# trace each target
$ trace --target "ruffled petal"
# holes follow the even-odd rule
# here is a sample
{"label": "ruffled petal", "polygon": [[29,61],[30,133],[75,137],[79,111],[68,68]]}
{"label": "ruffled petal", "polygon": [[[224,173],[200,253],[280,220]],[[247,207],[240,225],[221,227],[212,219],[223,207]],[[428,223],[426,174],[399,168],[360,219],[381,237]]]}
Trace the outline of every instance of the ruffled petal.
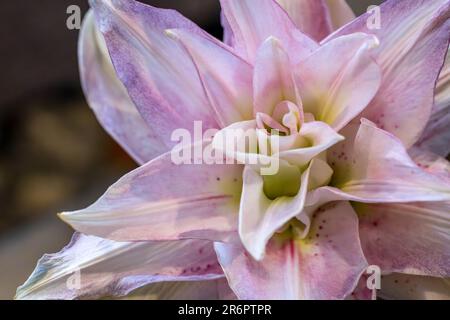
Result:
{"label": "ruffled petal", "polygon": [[425,171],[442,177],[446,179],[450,180],[450,162],[446,159],[440,156],[428,151],[415,147],[408,149],[408,153],[416,164]]}
{"label": "ruffled petal", "polygon": [[345,0],[325,0],[328,6],[330,13],[332,25],[333,29],[336,30],[355,19],[355,15],[350,7]]}
{"label": "ruffled petal", "polygon": [[299,97],[292,70],[292,66],[288,55],[279,40],[273,37],[270,37],[263,42],[257,53],[255,63],[255,69],[253,78],[254,98],[254,114],[263,113],[272,116],[275,109],[278,104],[283,101],[289,101],[301,106],[301,100]]}

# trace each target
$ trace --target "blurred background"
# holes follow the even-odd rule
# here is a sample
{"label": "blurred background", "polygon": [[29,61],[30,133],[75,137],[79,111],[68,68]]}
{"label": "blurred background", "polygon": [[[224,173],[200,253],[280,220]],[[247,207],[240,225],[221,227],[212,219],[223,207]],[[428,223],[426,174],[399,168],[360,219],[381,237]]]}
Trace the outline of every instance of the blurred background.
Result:
{"label": "blurred background", "polygon": [[[71,5],[78,5],[84,15],[88,8],[87,0],[16,0],[0,2],[2,17],[0,21],[0,247],[0,299],[10,299],[14,296],[16,288],[26,280],[43,254],[59,251],[70,239],[72,230],[57,218],[56,213],[85,207],[95,201],[116,179],[137,166],[100,127],[84,99],[79,82],[77,59],[77,46],[78,30],[70,30],[66,28],[67,8]],[[220,25],[218,0],[144,0],[144,2],[160,7],[176,9],[220,39],[222,33]],[[348,0],[357,15],[365,11],[368,6],[382,2],[374,0]]]}

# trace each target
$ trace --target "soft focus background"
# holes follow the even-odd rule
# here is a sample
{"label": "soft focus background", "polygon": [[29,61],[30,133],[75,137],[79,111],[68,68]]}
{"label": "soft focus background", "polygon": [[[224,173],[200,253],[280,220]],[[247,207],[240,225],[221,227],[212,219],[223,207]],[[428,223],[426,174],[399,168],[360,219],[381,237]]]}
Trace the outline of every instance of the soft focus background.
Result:
{"label": "soft focus background", "polygon": [[[134,168],[135,164],[101,128],[86,103],[80,87],[76,54],[78,31],[66,28],[67,7],[74,4],[80,6],[84,15],[88,9],[87,0],[16,0],[0,2],[2,17],[0,21],[0,247],[0,299],[10,299],[14,296],[16,287],[25,281],[34,268],[37,261],[43,254],[59,251],[70,239],[72,230],[56,217],[57,212],[85,207],[99,197],[107,187],[125,173]],[[217,37],[221,37],[218,0],[144,0],[144,2],[160,7],[175,8]],[[382,2],[374,0],[348,0],[358,15],[370,5]]]}

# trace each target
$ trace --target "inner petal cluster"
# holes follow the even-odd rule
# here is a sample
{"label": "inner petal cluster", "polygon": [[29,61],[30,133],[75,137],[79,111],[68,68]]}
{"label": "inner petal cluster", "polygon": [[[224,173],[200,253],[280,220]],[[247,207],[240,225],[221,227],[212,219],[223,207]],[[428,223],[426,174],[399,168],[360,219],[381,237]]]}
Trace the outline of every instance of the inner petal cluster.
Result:
{"label": "inner petal cluster", "polygon": [[329,184],[334,171],[327,163],[327,149],[345,139],[324,121],[316,121],[313,113],[304,113],[302,101],[289,58],[277,40],[272,37],[263,43],[257,55],[253,78],[254,91],[253,108],[256,119],[234,123],[218,132],[212,142],[213,149],[221,151],[225,156],[245,165],[239,217],[239,233],[244,246],[256,260],[264,256],[266,243],[275,235],[291,238],[303,238],[308,231],[311,220],[304,212],[305,200],[309,191]]}

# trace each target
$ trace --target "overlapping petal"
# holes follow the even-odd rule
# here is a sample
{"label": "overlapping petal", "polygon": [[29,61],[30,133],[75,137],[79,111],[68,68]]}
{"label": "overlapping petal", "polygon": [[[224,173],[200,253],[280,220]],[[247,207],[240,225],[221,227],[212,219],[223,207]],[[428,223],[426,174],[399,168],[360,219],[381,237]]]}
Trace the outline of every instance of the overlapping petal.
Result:
{"label": "overlapping petal", "polygon": [[238,209],[242,182],[242,167],[238,165],[196,163],[198,150],[190,146],[185,148],[182,152],[192,152],[191,156],[193,160],[190,164],[176,164],[171,160],[172,153],[167,153],[155,159],[126,175],[108,189],[106,193],[92,205],[83,210],[62,213],[60,217],[78,231],[118,241],[155,240],[171,240],[193,238],[216,240],[231,240],[237,230]]}
{"label": "overlapping petal", "polygon": [[[344,140],[344,137],[338,133],[325,123],[318,121],[311,122],[303,123],[298,136],[307,141],[307,145],[300,147],[295,147],[295,144],[288,149],[287,148],[281,149],[278,155],[281,159],[285,160],[290,163],[299,166],[304,166],[312,159],[336,144]],[[283,140],[282,136],[281,140]]]}
{"label": "overlapping petal", "polygon": [[76,233],[69,245],[57,253],[43,256],[29,279],[17,290],[16,299],[64,299],[97,298],[108,296],[124,296],[135,289],[150,283],[165,281],[192,281],[217,279],[224,277],[210,241],[190,240],[167,242],[116,242],[92,236],[87,236]]}
{"label": "overlapping petal", "polygon": [[437,175],[450,180],[450,162],[446,159],[438,155],[428,151],[415,147],[408,149],[409,154],[415,163],[421,168],[427,172]]}
{"label": "overlapping petal", "polygon": [[332,25],[334,29],[338,29],[348,23],[355,19],[355,15],[350,7],[345,0],[325,0],[328,6],[330,14]]}
{"label": "overlapping petal", "polygon": [[[365,202],[389,202],[442,201],[450,201],[450,184],[448,180],[441,176],[431,174],[422,169],[411,159],[400,140],[396,137],[383,130],[378,128],[367,120],[363,120],[356,137],[352,149],[343,144],[331,153],[331,159],[340,160],[340,164],[331,162],[334,171],[339,173],[334,176],[332,184],[351,196]],[[351,154],[347,153],[350,148]],[[339,148],[343,149],[342,153]]]}
{"label": "overlapping petal", "polygon": [[416,1],[402,0],[384,2],[380,7],[380,26],[371,26],[372,13],[364,14],[330,36],[325,42],[339,36],[360,32],[372,34],[378,37],[380,45],[373,53],[376,60],[382,69],[383,79],[379,92],[362,115],[386,130],[393,133],[400,138],[408,148],[417,141],[430,117],[433,104],[435,84],[442,66],[448,46],[450,27],[450,3],[446,0],[420,0]]}
{"label": "overlapping petal", "polygon": [[320,41],[331,33],[333,30],[331,18],[327,3],[325,0],[302,0],[298,1],[292,0],[276,0],[286,11],[295,24],[297,28],[315,40]]}
{"label": "overlapping petal", "polygon": [[165,31],[170,35],[179,41],[187,51],[191,57],[196,67],[210,103],[214,109],[221,127],[225,127],[235,122],[252,119],[253,113],[252,104],[253,106],[252,84],[253,67],[236,55],[214,38],[198,35],[187,30],[179,29],[173,29]]}
{"label": "overlapping petal", "polygon": [[431,116],[423,133],[417,144],[420,148],[425,148],[435,153],[445,157],[450,153],[450,52],[448,52],[446,61],[442,70],[438,81],[436,85],[435,98],[435,102],[431,114]]}
{"label": "overlapping petal", "polygon": [[94,10],[98,26],[104,37],[118,77],[126,88],[131,99],[134,103],[142,116],[155,134],[155,138],[159,139],[169,146],[173,146],[174,142],[170,140],[171,134],[175,129],[182,128],[193,131],[192,124],[195,120],[202,121],[205,129],[219,127],[217,116],[207,99],[203,87],[190,57],[179,44],[164,33],[165,29],[178,28],[186,29],[198,33],[204,33],[201,29],[178,13],[172,10],[158,9],[135,1],[121,0],[116,1],[106,0],[92,0],[91,5]]}
{"label": "overlapping petal", "polygon": [[424,203],[362,204],[354,205],[359,217],[361,242],[365,256],[370,264],[378,265],[385,272],[398,272],[433,276],[450,277],[450,202],[428,202]]}
{"label": "overlapping petal", "polygon": [[79,39],[79,57],[80,73],[83,89],[90,106],[93,110],[101,124],[116,141],[140,164],[144,163],[169,150],[169,146],[164,141],[158,137],[154,127],[148,126],[130,99],[126,90],[115,74],[103,37],[96,28],[93,14],[91,10],[85,17]]}
{"label": "overlapping petal", "polygon": [[283,101],[289,101],[301,106],[301,100],[295,82],[289,57],[279,40],[273,37],[270,37],[263,42],[257,52],[255,62],[255,69],[253,78],[254,98],[254,113],[256,114],[260,112],[272,116],[277,104]]}
{"label": "overlapping petal", "polygon": [[317,46],[316,42],[298,30],[286,12],[277,4],[275,0],[221,0],[221,4],[225,21],[230,27],[227,31],[231,30],[235,48],[240,55],[252,63],[255,58],[257,49],[268,37],[273,36],[280,40],[282,44],[290,54],[294,62],[309,55]]}
{"label": "overlapping petal", "polygon": [[253,260],[242,247],[229,244],[216,243],[215,247],[218,257],[231,287],[239,299],[342,299],[352,292],[367,264],[359,244],[358,231],[358,220],[350,205],[345,202],[333,205],[318,213],[311,229],[311,238],[303,240],[284,240],[280,237],[273,240],[268,244],[265,258],[261,261]]}
{"label": "overlapping petal", "polygon": [[[69,245],[59,253],[44,256],[28,281],[18,289],[17,298],[67,299],[125,295],[131,292],[137,297],[194,298],[204,297],[255,299],[320,299],[367,298],[363,273],[369,263],[380,266],[384,273],[400,272],[417,276],[393,274],[387,278],[382,296],[444,297],[449,288],[446,280],[426,276],[450,277],[450,174],[448,162],[442,158],[448,151],[448,64],[441,69],[448,46],[450,27],[450,4],[447,0],[387,1],[381,6],[381,28],[371,26],[367,13],[318,43],[329,33],[349,21],[353,14],[343,0],[221,0],[225,45],[174,11],[158,9],[129,0],[91,0],[97,24],[90,13],[84,23],[79,48],[81,78],[89,103],[108,132],[141,164],[158,154],[165,153],[120,179],[96,202],[87,209],[60,214],[76,230],[90,235],[76,234]],[[212,139],[168,151],[176,142],[171,134],[182,127],[192,134],[194,121],[201,121],[203,129],[222,128]],[[221,138],[238,129],[238,148],[230,150]],[[185,295],[189,283],[199,288],[201,295]],[[188,153],[188,163],[177,163],[173,156]],[[279,165],[274,175],[261,173],[271,164]],[[267,128],[278,129],[280,134],[269,134]]]}
{"label": "overlapping petal", "polygon": [[295,69],[297,81],[302,99],[304,111],[313,114],[316,119],[327,123],[337,131],[341,130],[345,125],[362,112],[376,94],[381,82],[381,70],[371,57],[371,50],[378,45],[378,40],[373,36],[361,33],[340,37],[327,42],[311,55],[300,63]]}

